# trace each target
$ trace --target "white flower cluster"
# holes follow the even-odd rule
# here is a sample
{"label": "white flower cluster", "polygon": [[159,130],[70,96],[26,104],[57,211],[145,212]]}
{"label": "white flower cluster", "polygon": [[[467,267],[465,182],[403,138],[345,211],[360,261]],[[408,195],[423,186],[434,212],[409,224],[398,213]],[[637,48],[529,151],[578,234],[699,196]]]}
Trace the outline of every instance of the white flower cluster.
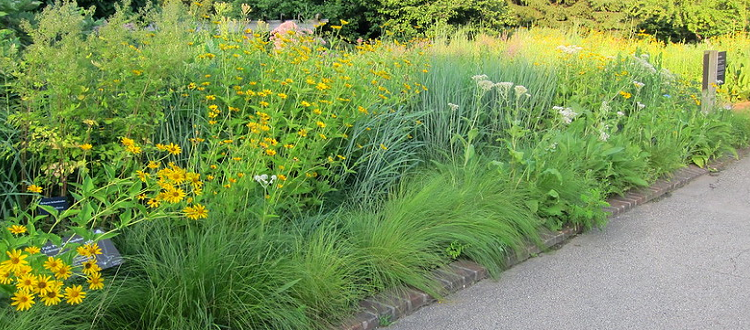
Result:
{"label": "white flower cluster", "polygon": [[570,124],[577,115],[578,117],[578,113],[574,112],[571,108],[568,108],[559,106],[555,106],[554,105],[553,110],[558,112],[562,117],[563,122],[566,124]]}
{"label": "white flower cluster", "polygon": [[497,82],[499,83],[495,83],[495,88],[497,88],[499,92],[503,95],[507,97],[511,87],[513,87],[514,84],[511,82]]}
{"label": "white flower cluster", "polygon": [[277,178],[277,176],[275,175],[270,176],[270,180],[269,181],[269,177],[266,173],[261,175],[255,175],[253,178],[254,180],[263,186],[266,187],[274,182]]}
{"label": "white flower cluster", "polygon": [[599,140],[606,142],[610,136],[606,131],[602,130],[600,133]]}
{"label": "white flower cluster", "polygon": [[484,74],[472,76],[472,80],[474,80],[479,88],[486,92],[491,90],[492,88],[496,88],[501,95],[506,98],[509,96],[510,90],[513,86],[516,98],[521,98],[522,96],[531,97],[526,87],[521,85],[516,85],[512,82],[499,82],[495,83],[488,79],[488,76]]}
{"label": "white flower cluster", "polygon": [[644,109],[646,106],[646,105],[640,102],[635,103],[637,104],[637,107],[640,111],[640,109]]}
{"label": "white flower cluster", "polygon": [[636,88],[640,90],[641,88],[645,86],[645,84],[641,82],[637,81],[633,81],[633,85],[634,84]]}
{"label": "white flower cluster", "polygon": [[635,62],[636,63],[649,72],[653,74],[656,74],[657,72],[656,68],[649,62],[649,55],[647,54],[642,54],[639,56],[632,55]]}
{"label": "white flower cluster", "polygon": [[574,54],[582,50],[583,50],[583,48],[575,45],[567,46],[561,45],[557,47],[557,49],[564,53],[569,54]]}
{"label": "white flower cluster", "polygon": [[448,105],[452,111],[455,111],[459,109],[459,105],[451,103],[448,103]]}

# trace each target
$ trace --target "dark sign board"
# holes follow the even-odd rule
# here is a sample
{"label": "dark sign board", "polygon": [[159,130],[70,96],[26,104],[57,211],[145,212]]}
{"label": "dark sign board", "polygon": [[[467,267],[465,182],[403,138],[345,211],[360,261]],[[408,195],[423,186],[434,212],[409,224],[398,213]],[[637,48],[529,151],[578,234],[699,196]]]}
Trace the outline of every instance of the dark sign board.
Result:
{"label": "dark sign board", "polygon": [[718,51],[717,72],[717,85],[721,85],[725,83],[726,71],[726,56],[727,52],[725,51],[720,51],[719,53]]}
{"label": "dark sign board", "polygon": [[[67,197],[48,197],[46,198],[41,198],[38,204],[45,206],[49,206],[60,212],[66,210],[71,206]],[[39,215],[49,215],[49,213],[43,209],[39,208]]]}
{"label": "dark sign board", "polygon": [[[123,263],[122,257],[110,239],[97,241],[97,243],[103,254],[97,256],[97,263],[100,268],[105,269],[117,266]],[[42,253],[48,256],[54,257],[62,252],[67,251],[65,244],[72,243],[88,244],[92,241],[84,241],[83,237],[76,235],[71,237],[63,238],[63,246],[61,247],[48,243],[40,249]],[[88,259],[85,257],[77,255],[72,264],[73,267],[79,266]],[[98,229],[93,232],[96,234],[104,234],[102,230]]]}

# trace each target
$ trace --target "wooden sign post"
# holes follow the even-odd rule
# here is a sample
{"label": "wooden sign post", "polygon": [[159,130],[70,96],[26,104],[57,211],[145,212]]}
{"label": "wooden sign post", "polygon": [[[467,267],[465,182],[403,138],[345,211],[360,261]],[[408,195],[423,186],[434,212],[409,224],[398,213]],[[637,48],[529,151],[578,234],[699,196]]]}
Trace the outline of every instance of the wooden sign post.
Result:
{"label": "wooden sign post", "polygon": [[716,87],[724,83],[726,68],[726,51],[708,50],[704,52],[703,63],[703,75],[702,90],[701,109],[705,114],[715,107],[716,103]]}

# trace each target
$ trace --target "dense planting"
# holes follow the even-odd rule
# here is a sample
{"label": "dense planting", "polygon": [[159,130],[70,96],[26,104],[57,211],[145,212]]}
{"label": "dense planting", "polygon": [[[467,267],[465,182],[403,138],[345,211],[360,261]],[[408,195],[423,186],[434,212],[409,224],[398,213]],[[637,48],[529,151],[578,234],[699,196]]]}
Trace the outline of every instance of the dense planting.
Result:
{"label": "dense planting", "polygon": [[[226,328],[310,329],[330,327],[349,315],[359,300],[381,290],[412,286],[436,296],[441,294],[429,271],[460,257],[484,264],[494,276],[501,271],[504,258],[528,242],[538,242],[537,229],[579,225],[589,228],[606,225],[605,198],[648,183],[692,162],[705,167],[709,160],[748,144],[750,120],[718,106],[709,113],[701,113],[696,68],[703,45],[666,45],[645,36],[626,41],[598,33],[581,35],[544,29],[520,30],[504,38],[456,33],[430,39],[341,41],[339,34],[352,22],[339,19],[314,32],[289,25],[273,31],[222,16],[229,7],[205,8],[203,3],[182,4],[179,0],[136,14],[120,11],[100,25],[91,25],[93,13],[69,4],[47,7],[34,24],[23,23],[31,43],[22,51],[4,42],[0,75],[4,80],[1,140],[0,324],[3,329],[191,329]],[[725,102],[745,96],[744,64],[738,64],[719,94]],[[121,267],[100,270],[101,239],[112,238],[126,261]],[[50,257],[40,251],[48,241],[60,246],[75,234],[85,241],[66,245],[70,250]],[[65,196],[71,206],[64,211],[40,204],[41,198]],[[715,38],[718,45],[748,45],[746,36]]]}

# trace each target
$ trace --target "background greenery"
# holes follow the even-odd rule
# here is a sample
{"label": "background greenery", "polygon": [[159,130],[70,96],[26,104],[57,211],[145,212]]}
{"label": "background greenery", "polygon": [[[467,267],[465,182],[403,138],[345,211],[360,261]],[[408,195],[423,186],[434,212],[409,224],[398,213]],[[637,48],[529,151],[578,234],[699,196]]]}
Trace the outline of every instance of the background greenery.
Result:
{"label": "background greenery", "polygon": [[[97,195],[98,205],[130,205],[119,209],[99,208],[105,216],[84,219],[121,233],[114,239],[127,261],[122,267],[105,271],[106,289],[90,292],[82,305],[36,306],[25,312],[14,312],[6,296],[14,287],[2,286],[0,327],[4,329],[215,329],[219,328],[324,329],[342,322],[364,297],[383,290],[413,286],[438,297],[442,294],[431,272],[458,257],[476,260],[498,276],[506,256],[537,240],[537,229],[575,225],[593,228],[606,225],[605,198],[648,183],[690,163],[702,166],[749,143],[750,119],[722,106],[702,114],[695,68],[704,48],[727,47],[732,58],[741,58],[750,43],[744,34],[730,34],[698,43],[668,43],[646,33],[625,39],[621,33],[579,29],[597,20],[593,16],[574,24],[578,29],[522,28],[505,34],[495,28],[520,24],[522,9],[598,6],[599,10],[626,11],[625,3],[563,2],[416,2],[409,8],[393,3],[333,2],[256,2],[251,15],[310,15],[330,9],[331,26],[312,35],[293,33],[271,36],[265,31],[241,31],[230,28],[243,22],[234,2],[228,17],[217,15],[211,2],[168,1],[136,13],[127,6],[100,22],[100,13],[69,4],[48,5],[29,22],[7,23],[0,70],[3,80],[1,172],[2,227],[30,223],[23,211],[41,196],[24,190],[31,183],[42,185],[47,196],[67,191],[82,197],[101,186],[111,199]],[[146,167],[152,161],[162,168],[178,166],[200,174],[202,193],[181,204],[155,208],[159,216],[131,226],[120,225],[147,210],[137,194],[151,192],[159,173]],[[719,89],[722,101],[741,99],[748,89],[746,65],[737,60],[728,74],[738,78]],[[207,219],[186,220],[183,208],[199,202],[208,207]],[[182,145],[181,153],[159,152],[156,143]],[[143,152],[128,152],[122,138],[131,138]],[[3,231],[3,244],[28,244]],[[443,30],[429,38],[418,37],[432,26]],[[17,9],[11,15],[32,14],[39,8]],[[337,13],[367,13],[362,21]],[[377,35],[382,39],[358,42],[352,38]],[[277,176],[273,183],[254,177],[261,174]],[[56,164],[65,164],[65,175],[55,175]],[[84,230],[66,221],[60,227]],[[139,170],[152,176],[141,180]],[[90,142],[90,152],[79,147]]]}

